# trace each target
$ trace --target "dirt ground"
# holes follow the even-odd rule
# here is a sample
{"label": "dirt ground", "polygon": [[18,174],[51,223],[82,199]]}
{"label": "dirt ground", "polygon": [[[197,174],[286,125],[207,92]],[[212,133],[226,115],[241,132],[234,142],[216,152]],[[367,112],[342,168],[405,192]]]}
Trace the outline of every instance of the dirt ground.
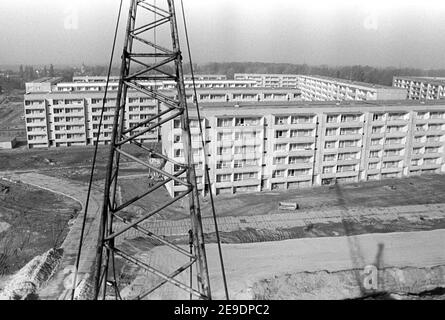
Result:
{"label": "dirt ground", "polygon": [[[94,152],[94,146],[81,146],[83,147],[50,148],[18,150],[0,151],[0,171],[47,171],[52,172],[58,169],[70,169],[77,170],[80,166],[90,170]],[[106,167],[109,150],[109,146],[99,146],[98,151],[96,164],[100,171]],[[125,147],[124,150],[136,156],[142,156],[144,155],[139,148],[130,145]],[[123,163],[129,163],[128,159],[121,157]],[[159,144],[152,144],[151,147],[159,149]],[[89,175],[89,173],[79,175]],[[69,178],[70,175],[65,176]]]}
{"label": "dirt ground", "polygon": [[[282,213],[283,211],[278,209],[278,202],[283,201],[294,201],[298,203],[301,210],[317,210],[372,207],[390,207],[395,206],[440,203],[445,202],[445,175],[423,175],[423,176],[356,183],[345,185],[325,186],[280,192],[264,192],[215,197],[215,205],[218,216],[243,216]],[[137,194],[141,194],[148,189],[150,181],[147,177],[127,179],[121,181],[122,197],[124,201]],[[143,198],[134,204],[138,207],[149,211],[171,199],[165,188],[160,188],[154,192],[152,196]],[[164,210],[156,217],[160,219],[182,219],[188,217],[186,201],[176,203]],[[203,216],[211,216],[211,206],[208,197],[200,201]]]}
{"label": "dirt ground", "polygon": [[35,256],[43,253],[51,248],[60,246],[68,231],[68,222],[77,216],[77,213],[81,208],[80,204],[69,198],[23,184],[19,183],[11,183],[4,180],[0,180],[0,275],[7,275],[13,273],[22,267]]}
{"label": "dirt ground", "polygon": [[8,95],[0,95],[0,136],[10,137],[14,136],[18,138],[20,145],[23,145],[26,140],[25,122],[23,118],[24,114],[23,99],[23,92],[19,91],[12,93]]}

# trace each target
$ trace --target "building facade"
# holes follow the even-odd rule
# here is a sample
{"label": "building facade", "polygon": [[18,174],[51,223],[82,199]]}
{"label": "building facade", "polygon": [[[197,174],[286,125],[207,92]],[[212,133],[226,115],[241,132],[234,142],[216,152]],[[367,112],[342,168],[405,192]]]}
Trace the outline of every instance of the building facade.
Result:
{"label": "building facade", "polygon": [[[344,183],[410,176],[425,173],[440,173],[445,171],[444,153],[445,135],[445,103],[431,102],[422,104],[414,101],[390,101],[360,102],[335,103],[329,102],[291,102],[273,103],[267,102],[243,103],[236,106],[226,103],[204,105],[201,110],[205,150],[203,150],[196,115],[191,112],[192,147],[200,190],[212,189],[215,194],[231,194],[269,190],[282,190],[338,183]],[[178,162],[184,161],[179,122],[162,126],[162,144],[163,152]],[[183,186],[173,182],[166,186],[172,196],[183,190]],[[210,183],[206,185],[202,169],[206,160],[210,170]],[[166,169],[172,173],[179,169],[167,164]]]}
{"label": "building facade", "polygon": [[299,75],[291,74],[258,74],[238,73],[234,73],[234,80],[254,80],[257,87],[265,87],[298,88],[298,83]]}
{"label": "building facade", "polygon": [[401,100],[406,99],[406,91],[399,88],[360,82],[351,81],[335,78],[319,76],[311,76],[299,75],[298,83],[298,87],[301,91],[302,96],[302,100],[309,101],[336,101],[353,100],[357,101],[374,100]]}
{"label": "building facade", "polygon": [[406,90],[406,98],[414,100],[430,100],[445,99],[445,78],[433,77],[422,77],[400,76],[393,76],[393,87],[402,88]]}
{"label": "building facade", "polygon": [[[24,109],[28,144],[28,148],[47,147],[63,147],[89,145],[95,143],[98,134],[100,117],[102,109],[105,82],[85,82],[59,83],[49,92],[30,92],[24,96]],[[219,84],[223,87],[198,87],[197,92],[197,100],[204,103],[209,102],[229,102],[233,104],[249,101],[295,101],[300,99],[298,90],[292,89],[254,88],[243,82],[221,80]],[[128,91],[125,115],[125,124],[127,128],[143,119],[148,119],[163,110],[163,105],[134,90]],[[110,83],[107,101],[105,103],[103,123],[99,140],[99,144],[106,144],[110,141],[115,107],[116,105],[117,83]],[[140,136],[139,142],[159,142],[160,132],[158,128],[147,132]],[[174,97],[175,91],[168,89],[169,83],[164,83],[161,90],[166,95]],[[193,91],[188,83],[187,92],[187,101],[191,104],[194,100]],[[207,85],[209,81],[202,81],[197,84]],[[240,86],[233,87],[227,86],[229,83]],[[148,87],[152,84],[144,84]]]}

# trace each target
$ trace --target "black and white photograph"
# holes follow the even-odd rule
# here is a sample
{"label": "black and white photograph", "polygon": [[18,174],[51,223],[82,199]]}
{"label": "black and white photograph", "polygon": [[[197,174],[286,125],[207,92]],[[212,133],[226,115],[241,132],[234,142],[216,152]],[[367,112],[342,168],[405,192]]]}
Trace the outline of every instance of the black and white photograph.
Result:
{"label": "black and white photograph", "polygon": [[89,0],[0,0],[0,300],[49,300],[53,301],[96,300],[142,300],[161,314],[156,319],[273,317],[283,307],[307,300],[364,301],[386,300],[445,301],[445,2],[437,0]]}

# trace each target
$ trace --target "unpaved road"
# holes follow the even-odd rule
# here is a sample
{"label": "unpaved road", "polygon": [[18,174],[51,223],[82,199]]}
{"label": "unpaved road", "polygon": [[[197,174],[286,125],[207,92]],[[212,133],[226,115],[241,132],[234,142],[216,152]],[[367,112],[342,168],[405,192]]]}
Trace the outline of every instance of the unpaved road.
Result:
{"label": "unpaved road", "polygon": [[[42,290],[39,294],[41,299],[63,299],[68,297],[68,293],[71,288],[65,284],[68,277],[72,272],[77,255],[83,216],[83,211],[85,206],[88,187],[86,184],[68,181],[35,173],[25,173],[12,175],[7,177],[13,181],[19,181],[41,188],[73,198],[82,204],[82,211],[76,219],[62,245],[64,252],[62,260],[59,269],[47,287]],[[92,273],[95,261],[96,250],[98,235],[100,215],[99,214],[102,202],[102,192],[93,188],[90,199],[87,220],[87,224],[85,230],[85,236],[79,268],[79,277]]]}
{"label": "unpaved road", "polygon": [[[349,237],[335,237],[309,238],[280,241],[245,244],[223,244],[223,251],[230,294],[230,299],[251,299],[253,295],[251,288],[259,281],[284,275],[302,272],[313,272],[325,270],[329,272],[354,269],[362,270],[367,265],[378,265],[382,268],[397,267],[416,267],[420,268],[445,265],[445,229],[429,231],[375,234],[367,234]],[[215,244],[206,245],[213,299],[224,299],[224,293],[217,249]],[[173,265],[177,266],[187,261],[181,258],[170,249],[163,246],[155,248],[149,252],[141,253],[140,257],[147,259],[153,265],[169,269]],[[169,284],[157,290],[152,298],[159,299],[188,299],[188,293]],[[134,282],[134,293],[141,289],[140,285],[155,284],[160,279],[145,274],[141,274]],[[176,278],[188,284],[188,272]],[[440,285],[445,286],[445,274],[443,281]]]}

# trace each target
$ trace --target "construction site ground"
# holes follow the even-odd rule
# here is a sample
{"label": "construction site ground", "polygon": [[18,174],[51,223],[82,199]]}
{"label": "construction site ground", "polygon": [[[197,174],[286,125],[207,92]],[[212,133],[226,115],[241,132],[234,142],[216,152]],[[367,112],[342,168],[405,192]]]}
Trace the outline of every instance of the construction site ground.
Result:
{"label": "construction site ground", "polygon": [[6,94],[0,95],[0,136],[7,137],[16,137],[20,145],[22,146],[26,145],[26,135],[24,115],[23,98],[24,91],[18,90],[14,90]]}
{"label": "construction site ground", "polygon": [[69,230],[69,222],[76,217],[82,208],[80,203],[68,197],[22,183],[13,183],[6,180],[0,179],[0,283],[2,277],[7,277],[20,269],[35,256],[42,254],[50,249],[60,247]]}
{"label": "construction site ground", "polygon": [[[445,175],[426,175],[417,177],[294,190],[285,192],[266,192],[251,194],[242,194],[215,198],[219,227],[224,245],[224,256],[230,261],[245,251],[245,257],[262,254],[267,265],[281,260],[272,254],[268,256],[262,249],[273,240],[278,251],[289,250],[290,241],[313,241],[316,250],[320,238],[331,239],[354,239],[356,235],[373,233],[377,242],[384,232],[390,240],[402,231],[406,239],[416,239],[421,232],[445,228]],[[71,197],[84,205],[86,198],[87,182],[89,175],[88,165],[92,148],[80,148],[80,154],[67,148],[48,153],[43,150],[33,151],[23,159],[16,156],[17,162],[13,162],[12,157],[22,152],[7,152],[0,155],[9,159],[11,166],[3,166],[1,175],[13,181],[18,181]],[[187,244],[188,218],[185,203],[179,203],[146,221],[145,227],[181,245]],[[67,267],[74,265],[81,225],[80,214],[73,222],[69,232],[62,245],[65,251],[62,263],[53,279],[40,294],[41,298],[60,298],[67,288],[64,284]],[[94,262],[103,181],[99,177],[95,180],[88,220],[87,237],[81,262],[81,272],[90,273]],[[145,255],[162,264],[174,261],[175,255],[166,253],[167,248],[145,238],[136,231],[130,231],[120,238],[117,244],[130,250],[136,255]],[[127,163],[128,172],[122,171],[126,178],[120,179],[119,202],[146,190],[151,181],[147,176],[140,176],[144,171],[133,163]],[[129,221],[149,211],[170,198],[165,189],[160,189],[149,198],[142,199],[127,208],[126,217]],[[204,229],[209,250],[209,264],[213,266],[212,272],[216,272],[218,262],[214,244],[215,236],[208,199],[201,199]],[[236,291],[236,297],[284,297],[279,294],[265,294],[263,281],[267,280],[261,270],[251,266],[249,273],[253,276],[247,296],[244,288]],[[117,267],[121,286],[127,285],[126,294],[130,297],[140,283],[141,269],[118,261]],[[279,201],[296,201],[301,208],[294,211],[283,211],[278,208]],[[412,257],[419,267],[423,262],[416,252],[422,248],[419,241],[419,247],[406,252],[406,260]],[[174,298],[178,292],[159,291],[160,296]],[[236,275],[237,270],[245,270],[233,265],[233,279],[238,279],[242,274]],[[302,260],[296,258],[288,263],[290,270]],[[442,256],[436,254],[435,263],[442,263]],[[328,259],[317,267],[323,271]],[[364,255],[375,255],[375,247],[372,249]],[[85,166],[84,171],[79,174],[79,166]],[[56,163],[48,166],[46,159]],[[275,272],[272,266],[268,277]],[[34,157],[35,161],[30,161],[29,157]],[[241,265],[251,263],[246,260]]]}

